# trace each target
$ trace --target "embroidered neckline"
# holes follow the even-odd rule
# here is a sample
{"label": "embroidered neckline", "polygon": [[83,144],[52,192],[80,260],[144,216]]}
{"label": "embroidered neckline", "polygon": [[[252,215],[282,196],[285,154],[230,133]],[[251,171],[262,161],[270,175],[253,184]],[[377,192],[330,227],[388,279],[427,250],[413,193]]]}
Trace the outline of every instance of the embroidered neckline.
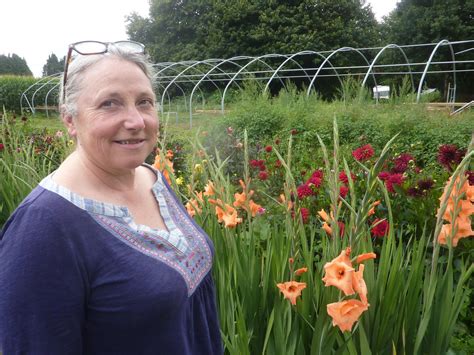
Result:
{"label": "embroidered neckline", "polygon": [[161,215],[167,230],[163,229],[157,229],[144,225],[135,223],[127,207],[99,201],[84,197],[57,183],[52,179],[54,172],[49,175],[42,180],[39,185],[48,190],[59,195],[79,208],[95,215],[101,215],[121,219],[133,230],[140,233],[146,233],[159,236],[169,242],[179,253],[184,254],[189,247],[186,239],[177,227],[172,219],[162,192],[165,187],[160,173],[150,165],[146,164],[141,165],[151,170],[156,176],[156,180],[151,189],[159,205]]}

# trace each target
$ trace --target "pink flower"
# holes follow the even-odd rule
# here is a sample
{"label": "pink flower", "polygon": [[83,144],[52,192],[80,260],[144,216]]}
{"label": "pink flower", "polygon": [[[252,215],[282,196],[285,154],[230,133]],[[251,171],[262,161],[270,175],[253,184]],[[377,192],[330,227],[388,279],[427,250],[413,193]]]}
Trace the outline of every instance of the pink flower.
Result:
{"label": "pink flower", "polygon": [[258,177],[259,179],[263,181],[268,179],[268,173],[265,171],[263,170],[259,172]]}
{"label": "pink flower", "polygon": [[306,197],[311,196],[314,194],[312,189],[307,184],[303,184],[299,186],[298,185],[297,190],[298,198],[301,200],[305,198]]}
{"label": "pink flower", "polygon": [[[346,175],[345,171],[341,171],[339,175],[339,180],[343,183],[347,185],[349,182],[348,176]],[[350,174],[353,182],[356,180],[356,176],[351,172]]]}
{"label": "pink flower", "polygon": [[3,151],[5,147],[4,148],[4,144],[0,143],[0,151]]}
{"label": "pink flower", "polygon": [[414,160],[413,156],[407,153],[404,153],[399,156],[393,160],[394,164],[394,168],[393,166],[392,171],[394,173],[402,173],[402,174],[407,170],[409,166],[409,162]]}
{"label": "pink flower", "polygon": [[321,170],[317,170],[313,172],[311,176],[306,182],[306,184],[310,185],[311,184],[318,188],[321,186],[323,177],[323,173]]}
{"label": "pink flower", "polygon": [[358,161],[365,161],[371,158],[374,154],[374,150],[370,144],[367,144],[363,146],[356,149],[352,152],[353,157]]}
{"label": "pink flower", "polygon": [[349,188],[347,186],[343,185],[341,186],[340,187],[340,191],[339,195],[343,198],[345,198],[346,197],[349,190]]}
{"label": "pink flower", "polygon": [[301,208],[300,211],[302,217],[303,223],[307,223],[310,215],[309,209],[305,208]]}

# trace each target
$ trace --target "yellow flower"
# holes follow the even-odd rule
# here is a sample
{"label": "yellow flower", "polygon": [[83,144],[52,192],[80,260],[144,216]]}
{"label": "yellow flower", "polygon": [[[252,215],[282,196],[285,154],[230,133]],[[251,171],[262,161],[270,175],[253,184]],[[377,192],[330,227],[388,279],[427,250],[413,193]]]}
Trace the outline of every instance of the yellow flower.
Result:
{"label": "yellow flower", "polygon": [[184,182],[184,178],[182,177],[178,177],[176,180],[176,184],[181,186]]}

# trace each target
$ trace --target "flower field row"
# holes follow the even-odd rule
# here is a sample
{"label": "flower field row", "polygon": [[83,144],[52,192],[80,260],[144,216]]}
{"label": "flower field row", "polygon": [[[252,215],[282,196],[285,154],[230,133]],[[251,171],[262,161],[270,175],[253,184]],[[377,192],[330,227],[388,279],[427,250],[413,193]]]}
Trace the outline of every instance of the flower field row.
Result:
{"label": "flower field row", "polygon": [[[224,133],[227,150],[213,151],[202,145],[206,132],[199,133],[199,138],[185,146],[173,143],[173,137],[165,137],[157,153],[150,160],[164,175],[182,199],[189,213],[210,235],[215,247],[213,276],[215,280],[223,341],[227,354],[391,354],[395,353],[420,354],[445,353],[453,349],[453,338],[473,340],[468,330],[472,325],[472,305],[469,300],[472,290],[473,256],[472,221],[474,194],[474,177],[470,163],[473,155],[472,143],[467,149],[453,144],[442,144],[433,153],[438,166],[434,169],[418,161],[413,152],[393,148],[400,137],[395,137],[381,148],[367,141],[352,149],[340,144],[339,129],[335,119],[333,135],[324,139],[317,135],[318,149],[311,148],[302,161],[298,142],[302,130],[294,129],[260,143],[251,142],[228,126]],[[28,119],[15,122],[4,117],[1,124],[0,155],[0,191],[2,224],[25,195],[67,155],[71,144],[62,132],[32,131],[28,129]],[[462,349],[472,349],[469,342]]]}

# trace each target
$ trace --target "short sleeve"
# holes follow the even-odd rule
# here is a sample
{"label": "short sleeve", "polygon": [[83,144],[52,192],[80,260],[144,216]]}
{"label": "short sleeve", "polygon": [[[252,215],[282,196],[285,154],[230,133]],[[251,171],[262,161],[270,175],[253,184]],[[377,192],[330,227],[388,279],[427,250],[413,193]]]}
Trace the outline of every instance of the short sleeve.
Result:
{"label": "short sleeve", "polygon": [[84,313],[86,292],[83,268],[66,223],[60,220],[60,212],[41,206],[24,204],[13,214],[0,235],[0,349],[5,354],[82,354],[82,339],[81,332],[84,322]]}

